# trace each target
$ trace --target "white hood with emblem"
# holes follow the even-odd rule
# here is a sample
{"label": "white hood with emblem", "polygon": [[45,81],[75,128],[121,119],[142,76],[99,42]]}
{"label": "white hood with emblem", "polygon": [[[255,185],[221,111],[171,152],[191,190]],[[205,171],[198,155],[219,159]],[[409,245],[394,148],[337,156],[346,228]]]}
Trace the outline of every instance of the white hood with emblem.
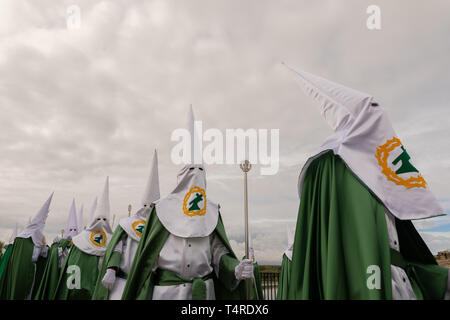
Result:
{"label": "white hood with emblem", "polygon": [[[173,235],[184,238],[209,236],[215,229],[218,221],[218,205],[208,199],[206,185],[206,173],[202,164],[192,164],[198,160],[193,151],[191,154],[191,163],[184,166],[178,174],[177,179],[177,185],[173,191],[166,197],[156,202],[156,212],[159,219],[165,228]],[[194,116],[191,106],[189,114],[189,121],[188,126],[191,136],[191,150],[193,150],[194,140],[200,138],[194,128]]]}
{"label": "white hood with emblem", "polygon": [[135,241],[139,241],[142,235],[142,231],[146,224],[146,221],[150,212],[152,203],[160,198],[159,178],[158,169],[158,161],[157,152],[155,149],[152,163],[151,170],[145,190],[144,195],[142,201],[142,206],[134,215],[129,217],[123,218],[119,221],[119,224],[126,233]]}
{"label": "white hood with emblem", "polygon": [[112,230],[109,222],[110,218],[109,186],[109,177],[107,177],[104,188],[103,193],[98,206],[95,200],[93,207],[94,211],[92,219],[85,229],[72,239],[74,245],[82,251],[90,255],[103,256],[106,250],[107,246],[112,234]]}
{"label": "white hood with emblem", "polygon": [[297,71],[291,68],[298,76],[302,87],[319,105],[319,110],[334,132],[305,164],[300,174],[298,187],[300,197],[305,175],[310,163],[324,152],[330,150],[341,157],[354,174],[376,195],[389,211],[399,219],[406,220],[427,218],[445,214],[423,177],[410,161],[410,156],[397,136],[385,112],[372,96],[343,86],[303,71]]}

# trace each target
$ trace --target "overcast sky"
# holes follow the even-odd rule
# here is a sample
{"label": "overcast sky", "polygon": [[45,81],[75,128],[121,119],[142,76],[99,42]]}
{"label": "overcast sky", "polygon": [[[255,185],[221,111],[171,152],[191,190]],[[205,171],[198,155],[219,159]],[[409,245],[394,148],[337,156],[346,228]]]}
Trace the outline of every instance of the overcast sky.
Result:
{"label": "overcast sky", "polygon": [[[127,215],[128,203],[138,208],[147,178],[154,148],[158,148],[161,192],[164,197],[175,186],[176,175],[181,166],[172,164],[169,154],[175,143],[170,141],[171,131],[185,125],[188,106],[192,104],[198,120],[202,120],[204,128],[280,129],[280,170],[276,176],[260,176],[258,166],[249,173],[249,205],[250,223],[257,259],[263,263],[279,263],[287,243],[286,228],[295,226],[298,208],[297,181],[300,170],[307,158],[331,132],[309,98],[301,91],[293,75],[281,62],[374,95],[388,113],[397,133],[446,212],[450,214],[450,111],[448,107],[450,99],[450,25],[448,1],[366,1],[358,0],[336,1],[255,1],[190,1],[1,0],[0,8],[0,240],[7,241],[16,222],[22,228],[51,193],[55,192],[45,230],[49,243],[65,226],[72,199],[76,200],[77,209],[84,203],[84,223],[94,198],[101,193],[105,178],[109,174],[111,207],[116,220]],[[211,165],[206,167],[209,198],[219,203],[227,232],[238,255],[243,253],[243,216],[242,173],[237,165]],[[450,218],[446,216],[415,223],[433,252],[450,248]],[[371,3],[381,7],[381,30],[368,30],[366,9]],[[79,30],[67,28],[68,8],[75,3],[80,7],[81,23]]]}

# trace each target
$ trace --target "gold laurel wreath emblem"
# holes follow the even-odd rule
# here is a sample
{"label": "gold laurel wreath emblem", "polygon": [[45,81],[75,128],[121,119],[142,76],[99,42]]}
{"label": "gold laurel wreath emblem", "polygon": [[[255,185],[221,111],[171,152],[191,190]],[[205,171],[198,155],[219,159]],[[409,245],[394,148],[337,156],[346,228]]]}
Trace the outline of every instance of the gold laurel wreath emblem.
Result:
{"label": "gold laurel wreath emblem", "polygon": [[[202,216],[206,214],[206,208],[207,204],[206,199],[206,194],[204,190],[205,189],[199,188],[201,187],[193,186],[185,196],[184,198],[183,205],[183,213],[191,217],[198,215],[198,216]],[[195,211],[189,211],[187,205],[190,197],[192,193],[197,192],[202,194],[203,196],[204,206],[201,210]]]}
{"label": "gold laurel wreath emblem", "polygon": [[142,233],[137,230],[136,231],[136,227],[140,224],[143,224],[145,227],[146,223],[144,220],[138,220],[132,223],[132,228],[139,237],[143,236],[142,235]]}
{"label": "gold laurel wreath emblem", "polygon": [[[97,230],[99,231],[92,232],[90,236],[90,240],[95,246],[102,247],[106,244],[107,238],[106,233],[101,230]],[[100,244],[94,241],[94,238],[97,234],[101,234],[103,237],[104,241],[101,243]]]}
{"label": "gold laurel wreath emblem", "polygon": [[416,187],[419,188],[426,188],[426,182],[423,177],[419,174],[416,176],[412,176],[407,179],[404,179],[399,176],[389,167],[387,162],[390,152],[403,144],[401,142],[398,138],[394,137],[390,140],[387,140],[386,143],[378,147],[375,157],[377,158],[378,162],[382,169],[382,173],[386,176],[388,180],[393,182],[398,185],[403,185],[408,189]]}

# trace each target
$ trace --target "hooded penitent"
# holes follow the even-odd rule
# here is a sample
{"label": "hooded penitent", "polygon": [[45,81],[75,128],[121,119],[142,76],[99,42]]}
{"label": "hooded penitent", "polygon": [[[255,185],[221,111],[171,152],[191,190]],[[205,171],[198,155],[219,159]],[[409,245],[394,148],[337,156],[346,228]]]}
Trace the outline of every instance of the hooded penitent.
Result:
{"label": "hooded penitent", "polygon": [[103,256],[112,233],[109,221],[110,219],[109,185],[109,179],[107,176],[102,196],[98,205],[94,202],[93,209],[96,207],[95,211],[91,220],[85,230],[81,231],[78,235],[73,238],[73,243],[82,251],[88,254],[99,256]]}
{"label": "hooded penitent", "polygon": [[[122,299],[231,299],[235,298],[242,299],[245,294],[244,282],[237,283],[235,271],[238,265],[243,266],[233,252],[225,233],[217,205],[208,199],[206,187],[206,175],[200,156],[191,152],[191,163],[184,166],[177,176],[177,185],[169,195],[162,199],[155,202],[147,222],[128,276]],[[194,119],[191,107],[189,115],[189,121],[191,148],[195,150],[193,143],[198,137],[194,130]],[[255,296],[253,287],[251,287],[251,297]]]}
{"label": "hooded penitent", "polygon": [[9,257],[5,263],[3,271],[0,280],[0,299],[6,299],[19,300],[30,299],[38,284],[41,276],[47,254],[47,248],[43,231],[48,214],[50,204],[53,196],[53,192],[41,208],[21,232],[17,236],[13,243]]}
{"label": "hooded penitent", "polygon": [[302,71],[295,71],[306,92],[317,102],[321,113],[334,132],[307,162],[300,173],[299,186],[300,205],[289,275],[287,298],[293,299],[442,299],[447,285],[448,270],[437,266],[436,261],[410,220],[426,218],[444,214],[442,209],[397,136],[385,112],[373,97]]}
{"label": "hooded penitent", "polygon": [[[185,238],[192,237],[204,237],[210,235],[214,230],[217,224],[218,218],[218,205],[208,199],[206,188],[206,173],[203,164],[186,164],[177,175],[177,186],[167,197],[156,202],[156,211],[159,219],[165,228],[171,233],[179,237]],[[189,115],[189,126],[191,134],[191,158],[194,163],[196,159],[194,149],[195,140],[199,139],[197,132],[194,128],[194,115],[191,107]]]}
{"label": "hooded penitent", "polygon": [[[60,300],[75,300],[79,299],[88,300],[92,299],[99,272],[100,262],[106,251],[107,245],[111,238],[111,228],[109,224],[110,209],[109,198],[109,180],[107,177],[103,192],[98,205],[94,202],[93,209],[95,210],[91,220],[85,229],[72,239],[73,245],[63,263],[53,298]],[[67,271],[74,265],[78,267],[80,271],[78,285],[69,285],[71,279],[71,273]]]}
{"label": "hooded penitent", "polygon": [[79,232],[79,225],[77,219],[76,208],[75,203],[75,199],[73,199],[71,207],[69,213],[69,215],[67,223],[66,228],[64,231],[64,238],[68,239],[70,236],[70,240],[71,239],[76,236]]}
{"label": "hooded penitent", "polygon": [[299,77],[301,85],[309,95],[317,102],[321,113],[334,132],[307,162],[301,171],[298,188],[300,196],[305,174],[310,163],[324,152],[331,150],[342,158],[351,171],[378,197],[394,216],[401,220],[426,218],[444,214],[443,210],[430,190],[424,178],[413,164],[413,161],[392,126],[386,113],[373,96],[340,85],[303,71],[297,71],[292,69]]}
{"label": "hooded penitent", "polygon": [[123,218],[119,221],[119,225],[115,230],[105,254],[93,297],[96,300],[117,300],[121,299],[127,276],[128,275],[140,240],[147,223],[147,220],[150,213],[152,203],[160,198],[157,151],[155,150],[151,167],[151,171],[147,183],[142,200],[141,207],[135,214],[129,217]]}
{"label": "hooded penitent", "polygon": [[47,245],[45,239],[43,232],[48,215],[50,204],[53,196],[53,192],[41,208],[31,220],[25,227],[17,236],[17,237],[25,239],[31,237],[33,242],[35,246],[40,247]]}
{"label": "hooded penitent", "polygon": [[136,241],[139,241],[146,223],[147,218],[150,213],[150,205],[157,200],[160,199],[159,176],[158,173],[158,161],[157,152],[155,149],[151,169],[142,199],[141,204],[142,206],[133,216],[124,218],[119,221],[119,224],[126,233],[130,237]]}

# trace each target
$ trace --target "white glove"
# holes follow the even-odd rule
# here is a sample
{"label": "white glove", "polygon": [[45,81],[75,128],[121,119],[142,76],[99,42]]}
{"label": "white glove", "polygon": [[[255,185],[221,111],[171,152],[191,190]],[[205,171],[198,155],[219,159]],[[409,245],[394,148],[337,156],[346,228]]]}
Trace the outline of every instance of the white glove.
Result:
{"label": "white glove", "polygon": [[43,248],[41,250],[40,255],[45,258],[47,257],[48,252],[48,248],[47,246],[43,246]]}
{"label": "white glove", "polygon": [[252,261],[248,259],[244,259],[236,266],[235,271],[235,276],[238,281],[245,279],[248,279],[253,278],[254,274],[253,273],[253,265]]}
{"label": "white glove", "polygon": [[108,268],[106,272],[104,278],[103,276],[102,282],[103,286],[109,290],[110,290],[113,288],[116,278],[116,272],[114,269],[110,268]]}

